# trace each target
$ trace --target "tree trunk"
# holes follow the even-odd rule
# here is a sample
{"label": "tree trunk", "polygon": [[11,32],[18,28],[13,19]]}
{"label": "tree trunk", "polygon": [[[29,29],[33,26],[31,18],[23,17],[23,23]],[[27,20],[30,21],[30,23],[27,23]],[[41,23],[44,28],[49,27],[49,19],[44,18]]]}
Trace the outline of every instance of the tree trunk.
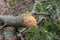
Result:
{"label": "tree trunk", "polygon": [[22,14],[20,15],[19,15],[15,17],[16,16],[6,15],[0,15],[0,22],[2,22],[2,23],[7,25],[8,26],[15,26],[18,27],[16,26],[20,27],[21,25],[24,26],[31,28],[29,27],[35,27],[37,23],[36,18],[35,20],[35,16],[34,18],[31,14]]}

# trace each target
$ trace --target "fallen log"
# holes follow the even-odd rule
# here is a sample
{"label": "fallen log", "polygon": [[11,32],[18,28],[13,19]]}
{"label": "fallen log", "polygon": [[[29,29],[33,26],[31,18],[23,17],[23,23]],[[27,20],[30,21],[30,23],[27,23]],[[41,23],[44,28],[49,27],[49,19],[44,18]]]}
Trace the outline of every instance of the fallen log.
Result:
{"label": "fallen log", "polygon": [[0,15],[0,21],[7,25],[8,26],[14,26],[18,27],[16,26],[20,27],[21,25],[27,27],[31,28],[32,27],[36,26],[37,25],[37,21],[36,21],[35,17],[31,16],[33,15],[27,14],[21,14],[23,15],[19,15],[15,17],[16,16],[6,15]]}

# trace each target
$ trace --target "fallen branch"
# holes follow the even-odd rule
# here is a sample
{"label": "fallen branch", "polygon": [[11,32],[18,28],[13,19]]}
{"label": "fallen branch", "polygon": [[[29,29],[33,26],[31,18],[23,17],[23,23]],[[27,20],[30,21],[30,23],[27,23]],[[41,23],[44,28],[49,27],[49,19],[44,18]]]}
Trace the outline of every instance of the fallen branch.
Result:
{"label": "fallen branch", "polygon": [[5,24],[8,26],[13,26],[20,27],[21,25],[27,27],[31,28],[32,27],[36,26],[37,22],[36,20],[32,15],[28,14],[21,14],[23,15],[19,15],[15,17],[16,16],[6,15],[0,15],[0,20]]}

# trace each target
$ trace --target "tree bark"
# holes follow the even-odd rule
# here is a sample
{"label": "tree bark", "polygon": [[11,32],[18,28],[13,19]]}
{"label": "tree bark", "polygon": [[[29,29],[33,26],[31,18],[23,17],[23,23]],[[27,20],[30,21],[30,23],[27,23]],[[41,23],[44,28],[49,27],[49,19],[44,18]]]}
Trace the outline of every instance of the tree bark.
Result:
{"label": "tree bark", "polygon": [[14,26],[18,26],[22,25],[22,19],[21,21],[22,15],[16,16],[17,17],[10,15],[0,15],[0,21],[7,25]]}
{"label": "tree bark", "polygon": [[36,17],[34,17],[30,14],[22,14],[17,16],[7,15],[0,15],[0,25],[2,23],[3,26],[0,28],[1,29],[5,26],[12,26],[17,28],[18,27],[22,27],[31,28],[37,26],[37,22],[35,18]]}

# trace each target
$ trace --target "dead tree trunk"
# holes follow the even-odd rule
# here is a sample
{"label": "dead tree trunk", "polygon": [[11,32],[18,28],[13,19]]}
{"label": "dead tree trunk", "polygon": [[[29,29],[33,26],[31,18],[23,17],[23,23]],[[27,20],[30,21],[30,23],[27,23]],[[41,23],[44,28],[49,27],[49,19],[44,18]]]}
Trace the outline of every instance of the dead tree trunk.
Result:
{"label": "dead tree trunk", "polygon": [[28,14],[23,14],[19,15],[15,17],[16,16],[6,15],[0,15],[0,20],[2,23],[7,25],[8,26],[15,26],[18,27],[16,26],[20,27],[21,25],[27,27],[32,28],[30,27],[35,27],[37,25],[37,21],[36,20],[32,15]]}
{"label": "dead tree trunk", "polygon": [[7,25],[14,26],[14,25],[17,26],[18,25],[19,27],[22,23],[20,22],[22,22],[21,17],[22,19],[22,15],[17,16],[15,17],[16,16],[6,15],[0,15],[0,18],[1,22],[2,22]]}

